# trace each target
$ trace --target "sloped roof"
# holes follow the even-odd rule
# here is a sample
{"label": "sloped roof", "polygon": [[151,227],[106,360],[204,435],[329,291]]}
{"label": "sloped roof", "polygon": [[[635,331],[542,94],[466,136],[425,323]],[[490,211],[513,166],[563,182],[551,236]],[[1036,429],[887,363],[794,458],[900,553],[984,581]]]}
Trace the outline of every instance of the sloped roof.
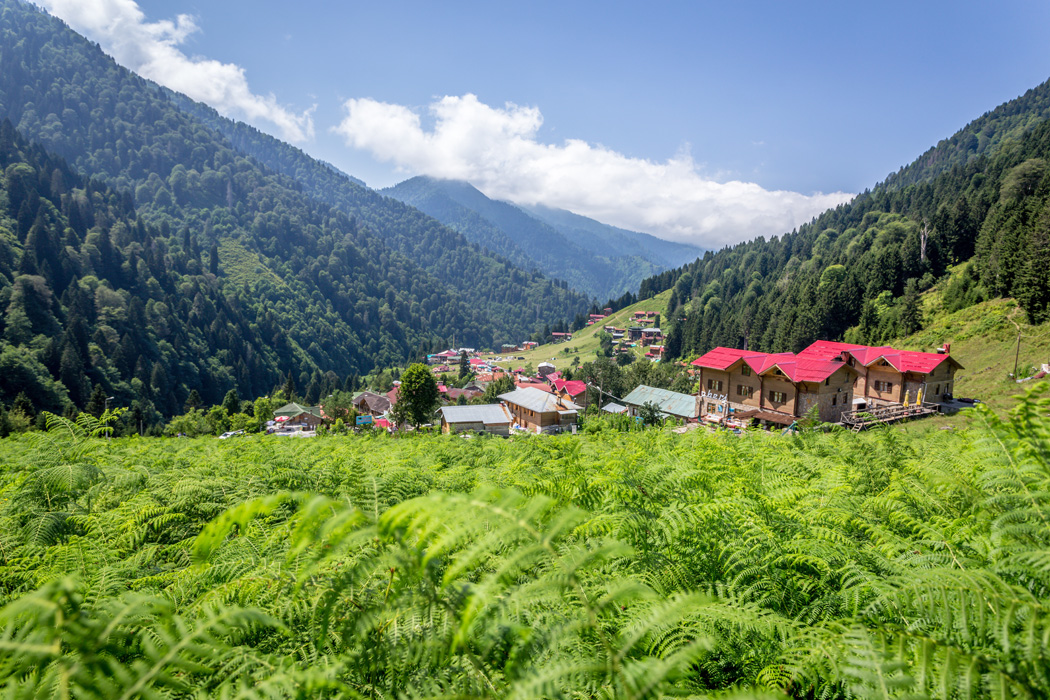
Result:
{"label": "sloped roof", "polygon": [[515,382],[515,386],[520,389],[531,388],[547,393],[551,393],[552,391],[551,387],[546,382],[532,381],[521,381]]}
{"label": "sloped roof", "polygon": [[469,399],[482,394],[484,392],[474,387],[467,387],[463,388],[450,388],[448,391],[448,400],[456,400],[461,395],[465,396]]}
{"label": "sloped roof", "polygon": [[511,392],[500,395],[500,399],[512,404],[540,413],[552,412],[566,410],[573,410],[581,408],[572,402],[559,400],[555,395],[536,388],[529,387],[517,389]]}
{"label": "sloped roof", "polygon": [[691,364],[695,366],[721,370],[725,370],[742,358],[749,357],[765,357],[766,353],[729,348],[720,346],[711,350],[695,360]]}
{"label": "sloped roof", "polygon": [[448,423],[482,423],[486,425],[501,424],[507,424],[511,423],[511,417],[503,406],[499,404],[487,404],[475,406],[445,406],[440,409],[443,419]]}
{"label": "sloped roof", "polygon": [[816,341],[800,352],[799,355],[822,357],[826,359],[830,359],[840,356],[843,351],[848,351],[868,349],[868,346],[832,341]]}
{"label": "sloped roof", "polygon": [[920,352],[916,351],[903,351],[887,346],[867,346],[829,341],[817,341],[801,352],[799,356],[831,357],[847,350],[862,366],[869,366],[882,358],[899,372],[911,372],[927,374],[933,371],[947,359],[959,369],[963,366],[948,354]]}
{"label": "sloped roof", "polygon": [[620,404],[613,402],[608,402],[602,409],[603,412],[611,413],[616,414],[620,414],[626,411],[628,409],[626,407]]}
{"label": "sloped roof", "polygon": [[563,380],[559,379],[554,381],[554,389],[557,391],[566,391],[570,396],[575,397],[585,392],[586,392],[587,386],[584,381],[576,380]]}
{"label": "sloped roof", "polygon": [[366,391],[353,398],[353,403],[356,407],[360,407],[363,403],[369,410],[381,412],[388,410],[391,405],[390,400],[385,396]]}
{"label": "sloped roof", "polygon": [[305,413],[320,418],[322,417],[320,406],[304,406],[294,402],[291,402],[274,411],[275,417],[281,416],[294,417]]}
{"label": "sloped roof", "polygon": [[626,405],[641,406],[650,401],[659,407],[660,411],[675,416],[689,418],[696,418],[699,412],[696,397],[692,395],[682,394],[663,389],[640,385],[622,400]]}

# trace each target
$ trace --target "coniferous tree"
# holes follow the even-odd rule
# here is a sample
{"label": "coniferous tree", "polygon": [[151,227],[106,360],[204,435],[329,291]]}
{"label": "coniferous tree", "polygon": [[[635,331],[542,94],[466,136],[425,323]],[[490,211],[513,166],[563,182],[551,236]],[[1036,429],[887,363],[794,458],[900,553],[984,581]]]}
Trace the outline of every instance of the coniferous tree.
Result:
{"label": "coniferous tree", "polygon": [[203,402],[197,389],[192,389],[185,403],[184,408],[187,411],[191,411],[201,407]]}
{"label": "coniferous tree", "polygon": [[101,385],[96,383],[93,389],[89,400],[85,408],[86,412],[96,417],[100,417],[106,409],[107,401],[106,393]]}
{"label": "coniferous tree", "polygon": [[228,415],[233,415],[241,412],[241,404],[236,389],[230,389],[226,394],[221,405],[226,411]]}

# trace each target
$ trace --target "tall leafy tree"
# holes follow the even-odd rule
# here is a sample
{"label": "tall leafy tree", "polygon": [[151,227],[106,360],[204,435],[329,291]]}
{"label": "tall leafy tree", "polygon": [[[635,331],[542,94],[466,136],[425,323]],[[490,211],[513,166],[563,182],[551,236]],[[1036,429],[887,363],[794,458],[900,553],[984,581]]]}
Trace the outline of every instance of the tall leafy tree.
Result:
{"label": "tall leafy tree", "polygon": [[401,377],[401,383],[398,390],[398,406],[403,405],[410,422],[417,427],[432,420],[434,412],[440,403],[440,395],[434,375],[427,366],[420,363],[416,363],[407,368]]}

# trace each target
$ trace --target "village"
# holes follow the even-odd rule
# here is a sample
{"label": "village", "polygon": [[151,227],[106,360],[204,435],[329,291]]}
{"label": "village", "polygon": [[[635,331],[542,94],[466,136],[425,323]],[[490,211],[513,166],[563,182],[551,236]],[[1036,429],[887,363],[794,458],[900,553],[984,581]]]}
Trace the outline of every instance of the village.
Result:
{"label": "village", "polygon": [[[425,358],[436,381],[441,403],[430,426],[444,433],[485,433],[495,435],[576,433],[586,415],[621,415],[637,421],[651,415],[690,428],[704,426],[739,431],[746,429],[793,430],[803,420],[838,425],[855,432],[876,425],[952,412],[967,404],[953,397],[956,373],[963,368],[947,343],[929,353],[820,340],[797,353],[769,353],[719,346],[680,367],[688,376],[694,392],[682,393],[642,384],[620,398],[573,376],[571,367],[560,368],[552,361],[521,364],[539,352],[551,353],[573,341],[573,333],[552,333],[553,342],[540,346],[533,341],[501,346],[498,354],[480,352],[473,348],[453,348]],[[619,325],[607,314],[592,314],[582,335],[611,339],[613,357],[622,352],[655,363],[662,362],[663,338],[656,310],[642,310],[620,315]],[[399,399],[397,382],[389,392],[358,391],[353,397],[354,429],[399,429],[391,414]],[[287,435],[311,436],[318,427],[333,418],[321,407],[290,403],[276,410],[271,432]],[[448,386],[448,376],[470,377],[462,386]],[[506,391],[496,394],[486,391],[496,383]]]}

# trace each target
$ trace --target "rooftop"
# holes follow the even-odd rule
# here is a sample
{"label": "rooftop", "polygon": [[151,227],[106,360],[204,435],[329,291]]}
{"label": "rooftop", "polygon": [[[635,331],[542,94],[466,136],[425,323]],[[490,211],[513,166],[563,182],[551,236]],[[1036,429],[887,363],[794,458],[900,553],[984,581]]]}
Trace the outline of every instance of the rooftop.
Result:
{"label": "rooftop", "polygon": [[539,413],[579,409],[577,405],[568,401],[561,401],[554,395],[535,388],[530,387],[516,389],[515,391],[500,395],[500,399],[505,401]]}
{"label": "rooftop", "polygon": [[683,418],[696,418],[698,414],[698,407],[696,397],[692,395],[678,393],[663,389],[641,385],[635,389],[623,399],[624,404],[639,406],[649,402],[653,403],[664,413]]}
{"label": "rooftop", "polygon": [[499,404],[485,404],[487,405],[463,406],[445,406],[440,409],[443,419],[448,423],[482,423],[486,425],[501,424],[509,424],[511,419],[505,408]]}

